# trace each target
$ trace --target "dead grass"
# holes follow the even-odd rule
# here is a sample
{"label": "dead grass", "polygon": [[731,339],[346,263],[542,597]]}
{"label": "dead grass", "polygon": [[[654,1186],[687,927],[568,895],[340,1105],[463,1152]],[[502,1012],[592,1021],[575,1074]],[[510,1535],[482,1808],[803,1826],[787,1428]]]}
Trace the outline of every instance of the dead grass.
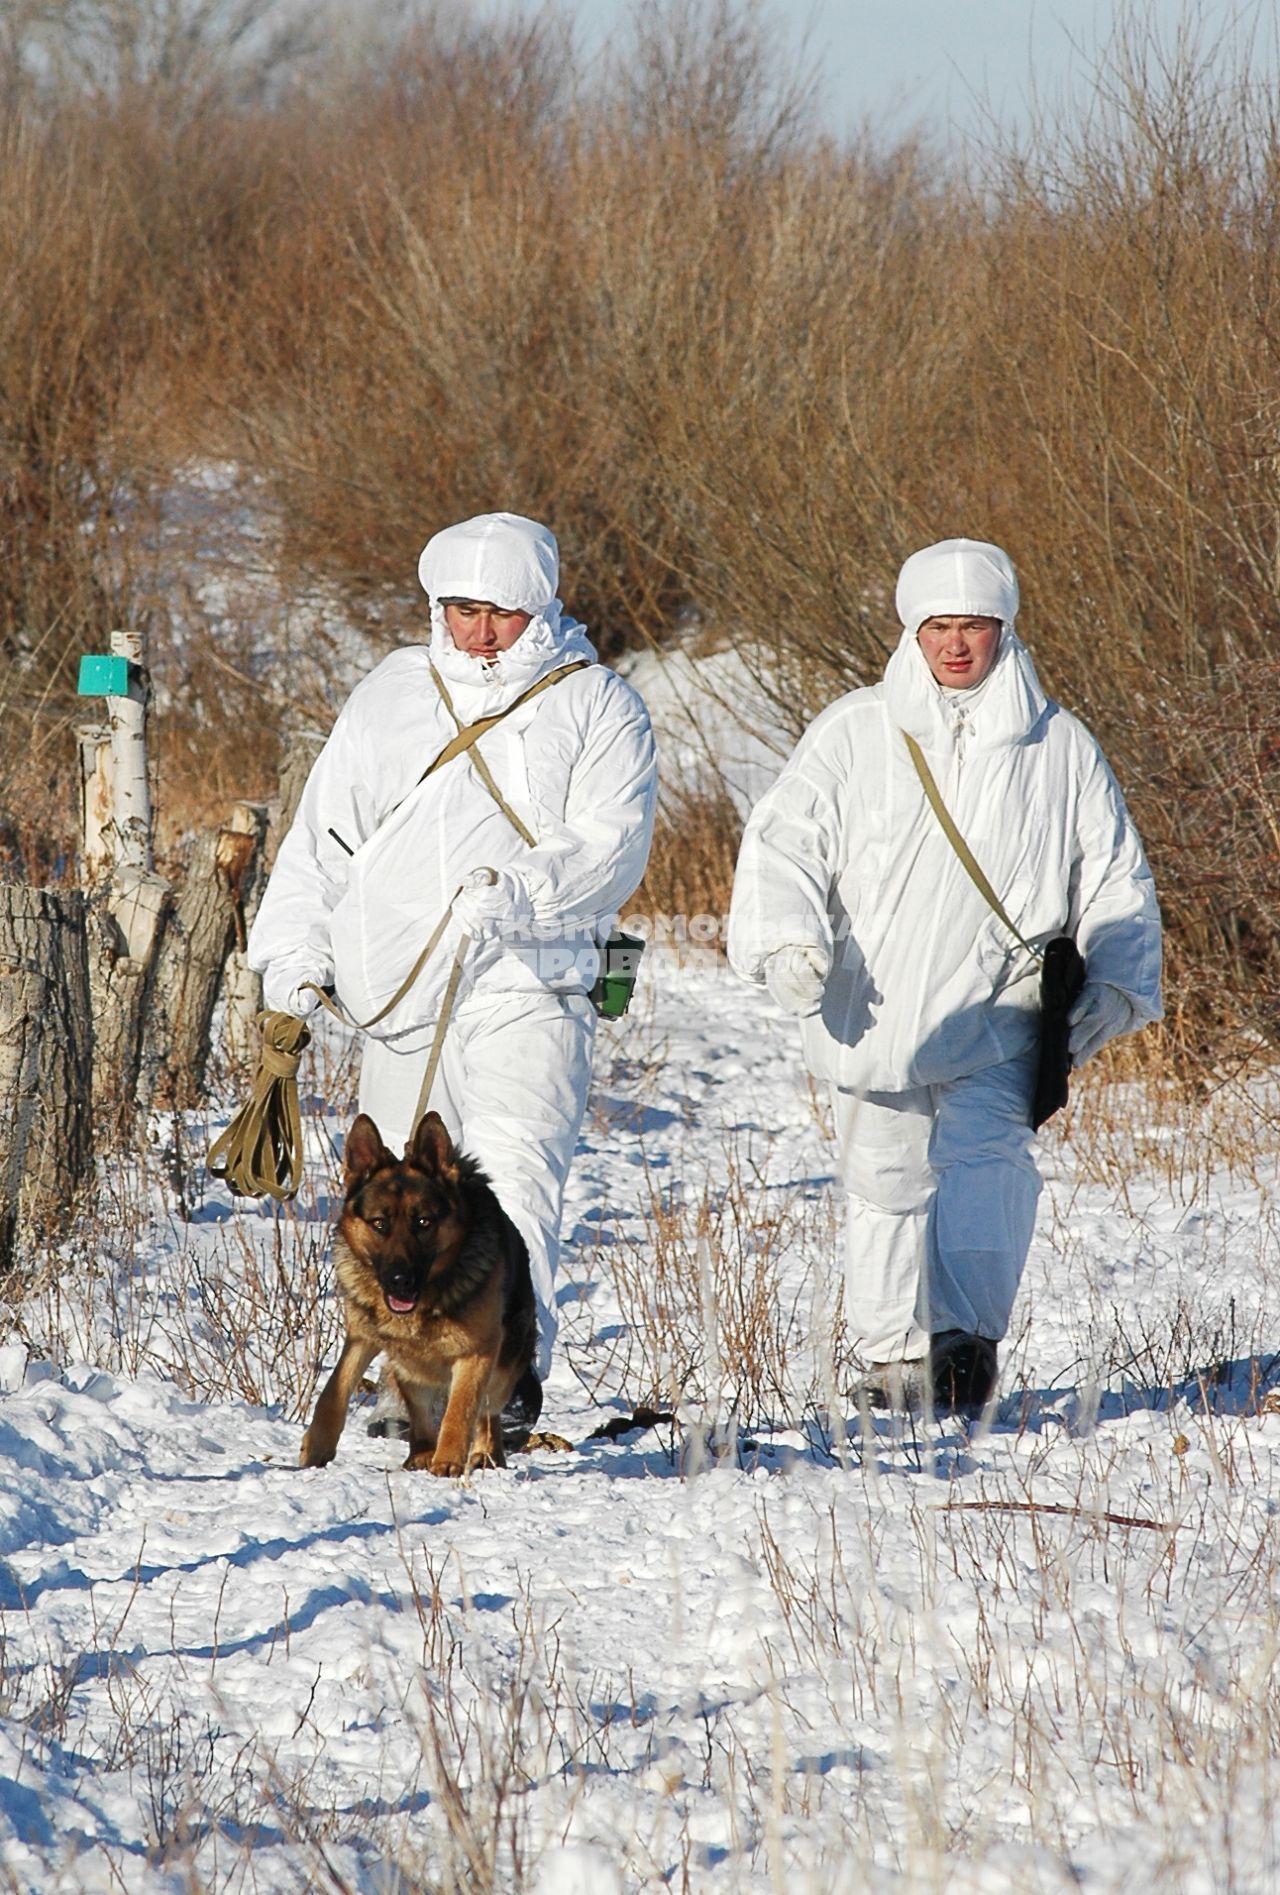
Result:
{"label": "dead grass", "polygon": [[627,917],[646,916],[656,931],[656,916],[683,917],[686,936],[699,945],[722,945],[722,920],[728,913],[735,864],[743,825],[724,785],[707,785],[689,792],[678,788],[663,797],[658,812],[649,862],[643,882],[627,906]]}
{"label": "dead grass", "polygon": [[1223,1173],[1264,1193],[1270,1191],[1274,1154],[1280,1142],[1280,1102],[1265,1046],[1242,1044],[1233,1059],[1188,1050],[1166,1026],[1111,1045],[1072,1080],[1070,1104],[1052,1121],[1051,1137],[1067,1144],[1083,1180],[1106,1185],[1123,1194],[1135,1177],[1155,1178],[1177,1204],[1191,1205],[1204,1197],[1215,1174]]}
{"label": "dead grass", "polygon": [[[807,1410],[827,1402],[832,1386],[832,1364],[842,1345],[839,1271],[826,1262],[837,1254],[830,1203],[768,1181],[749,1152],[726,1140],[723,1175],[699,1180],[682,1169],[677,1183],[663,1170],[648,1174],[638,1234],[621,1236],[609,1251],[609,1271],[626,1327],[620,1332],[622,1356],[593,1365],[595,1374],[625,1385],[627,1398],[639,1407],[680,1410],[684,1417],[719,1431],[797,1422]],[[796,1255],[818,1260],[796,1270]]]}
{"label": "dead grass", "polygon": [[[357,58],[284,65],[256,89],[204,14],[188,58],[128,60],[128,18],[155,26],[162,9],[111,10],[109,83],[9,84],[0,118],[0,263],[14,286],[0,321],[0,522],[9,548],[0,587],[5,712],[24,740],[8,746],[0,795],[41,817],[5,837],[19,870],[42,875],[74,838],[70,812],[38,789],[44,759],[68,753],[73,658],[146,609],[156,656],[184,685],[160,720],[172,770],[163,811],[176,836],[270,763],[286,704],[231,678],[215,631],[171,622],[143,584],[148,500],[179,463],[218,454],[254,471],[280,511],[286,588],[333,581],[351,614],[401,638],[421,625],[411,576],[424,535],[446,519],[498,505],[550,518],[563,540],[567,595],[609,652],[665,630],[692,598],[711,629],[760,651],[762,680],[796,729],[838,690],[877,674],[895,637],[889,588],[909,547],[960,530],[1006,543],[1023,575],[1026,631],[1049,686],[1098,729],[1148,840],[1168,916],[1177,1032],[1198,1058],[1243,1033],[1275,1040],[1278,999],[1275,632],[1280,470],[1274,439],[1280,364],[1280,146],[1274,102],[1213,66],[1191,33],[1165,44],[1133,14],[1100,64],[1090,110],[1011,146],[947,164],[918,144],[824,142],[744,9],[712,1],[642,13],[634,52],[584,93],[556,18],[493,25],[430,12]],[[695,912],[725,889],[729,830],[714,811],[672,811],[651,875],[654,905]]]}

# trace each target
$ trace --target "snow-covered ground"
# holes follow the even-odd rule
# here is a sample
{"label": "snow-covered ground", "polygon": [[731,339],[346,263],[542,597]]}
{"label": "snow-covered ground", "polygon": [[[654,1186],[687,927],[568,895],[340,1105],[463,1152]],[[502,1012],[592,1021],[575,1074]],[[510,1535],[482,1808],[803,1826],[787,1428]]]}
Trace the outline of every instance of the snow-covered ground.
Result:
{"label": "snow-covered ground", "polygon": [[[639,1013],[600,1034],[596,1086],[566,1211],[561,1340],[544,1425],[569,1442],[459,1484],[401,1471],[402,1446],[369,1438],[357,1411],[331,1468],[297,1469],[301,1421],[338,1333],[325,1248],[350,1076],[333,1047],[310,1066],[309,1181],[296,1209],[236,1206],[199,1168],[210,1125],[167,1124],[81,1245],[19,1310],[0,1358],[1,1885],[23,1890],[531,1890],[536,1895],[607,1895],[626,1890],[1266,1890],[1280,1885],[1280,1451],[1277,1161],[1250,1125],[1277,1099],[1219,1095],[1195,1121],[1096,1080],[1048,1143],[1038,1232],[990,1425],[900,1424],[851,1412],[833,1334],[835,1235],[824,1108],[797,1070],[795,1028],[711,962],[678,966],[656,954]],[[594,1427],[681,1392],[680,1422],[591,1439]]]}
{"label": "snow-covered ground", "polygon": [[[152,1145],[105,1183],[99,1216],[0,1325],[0,1890],[528,1892],[532,1895],[615,1895],[646,1890],[852,1895],[854,1891],[1267,1890],[1280,1886],[1280,1297],[1280,1088],[1211,1092],[1197,1109],[1091,1074],[1044,1146],[1041,1215],[993,1415],[982,1425],[894,1422],[854,1411],[838,1325],[838,1219],[826,1109],[798,1069],[796,1027],[730,977],[715,955],[650,951],[636,1010],[599,1034],[594,1092],[566,1207],[560,1342],[543,1425],[565,1441],[460,1484],[402,1472],[403,1446],[369,1438],[357,1411],[329,1469],[297,1469],[302,1426],[341,1336],[327,1253],[352,1087],[348,1051],[334,1038],[308,1056],[307,1183],[286,1211],[233,1203],[201,1164],[220,1119],[155,1120]],[[158,594],[181,670],[184,625],[323,723],[371,648],[323,587],[297,601],[277,586],[277,522],[234,467],[209,466],[176,485],[154,527]],[[744,809],[775,770],[788,741],[738,651],[628,661],[656,717],[666,782],[687,787],[715,774]],[[627,1428],[639,1407],[676,1418]]]}

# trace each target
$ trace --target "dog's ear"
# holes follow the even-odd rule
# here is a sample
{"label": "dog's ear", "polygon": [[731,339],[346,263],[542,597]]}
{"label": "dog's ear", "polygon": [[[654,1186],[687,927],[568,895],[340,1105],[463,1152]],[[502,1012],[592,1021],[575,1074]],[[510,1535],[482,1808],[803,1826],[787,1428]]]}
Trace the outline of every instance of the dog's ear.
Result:
{"label": "dog's ear", "polygon": [[457,1154],[446,1126],[437,1111],[429,1111],[418,1124],[413,1142],[406,1155],[423,1170],[446,1175],[456,1168]]}
{"label": "dog's ear", "polygon": [[394,1155],[385,1145],[374,1121],[367,1114],[359,1114],[348,1134],[344,1146],[344,1176],[348,1192],[359,1181],[381,1166],[395,1164]]}

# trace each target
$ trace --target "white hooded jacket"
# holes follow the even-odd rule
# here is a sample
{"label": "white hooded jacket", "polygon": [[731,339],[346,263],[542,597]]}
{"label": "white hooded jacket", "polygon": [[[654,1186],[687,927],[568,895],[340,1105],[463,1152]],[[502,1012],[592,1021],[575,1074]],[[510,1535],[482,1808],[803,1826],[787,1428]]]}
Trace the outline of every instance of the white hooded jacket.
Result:
{"label": "white hooded jacket", "polygon": [[[353,690],[314,766],[251,931],[248,959],[279,995],[308,981],[335,986],[339,1002],[358,1022],[372,1018],[396,992],[461,883],[475,868],[509,869],[523,880],[532,906],[532,925],[472,944],[466,956],[463,991],[586,990],[598,973],[597,945],[642,878],[651,838],[655,796],[654,745],[644,702],[615,672],[599,664],[584,631],[555,598],[559,552],[548,530],[519,516],[497,513],[447,529],[429,541],[418,570],[431,599],[431,641],[393,653]],[[463,726],[503,710],[543,676],[577,660],[588,662],[487,732],[478,745],[501,792],[536,839],[531,849],[499,809],[466,751],[421,782],[420,778],[457,731],[430,674],[433,661]],[[460,932],[451,925],[410,991],[373,1032],[407,1052],[428,1045]],[[441,599],[473,598],[534,614],[519,640],[489,663],[457,651],[445,625]]]}
{"label": "white hooded jacket", "polygon": [[[1089,982],[1106,983],[1128,999],[1131,1028],[1160,1017],[1160,922],[1151,876],[1117,784],[1095,740],[1079,721],[1045,696],[1028,652],[1012,629],[1018,591],[1008,560],[978,542],[945,542],[898,599],[905,628],[881,683],[846,694],[817,718],[749,819],[735,878],[728,944],[731,965],[746,979],[762,983],[768,956],[786,945],[809,949],[829,973],[820,1010],[802,1021],[806,1062],[814,1075],[856,1092],[894,1091],[952,1080],[1027,1052],[1035,1042],[1039,966],[995,916],[953,850],[926,797],[901,732],[915,736],[958,829],[1020,932],[1037,949],[1058,933],[1072,933],[1086,961]],[[936,682],[915,638],[924,618],[946,612],[988,614],[1002,619],[1001,644],[989,675],[972,690],[946,691]],[[940,570],[946,558],[967,575],[964,586]]]}

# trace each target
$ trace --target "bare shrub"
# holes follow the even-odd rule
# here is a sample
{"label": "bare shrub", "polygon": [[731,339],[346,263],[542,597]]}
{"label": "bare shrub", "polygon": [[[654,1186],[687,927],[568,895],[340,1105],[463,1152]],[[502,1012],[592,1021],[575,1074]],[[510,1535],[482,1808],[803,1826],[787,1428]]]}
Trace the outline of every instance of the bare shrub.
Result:
{"label": "bare shrub", "polygon": [[1211,677],[1186,679],[1160,699],[1138,733],[1127,729],[1123,739],[1136,757],[1134,793],[1141,806],[1145,840],[1158,867],[1170,953],[1168,1033],[1174,1055],[1184,1072],[1196,1075],[1239,1026],[1258,1036],[1272,1053],[1280,1043],[1280,664],[1257,659],[1226,661]]}
{"label": "bare shrub", "polygon": [[334,1289],[328,1222],[313,1198],[282,1210],[230,1219],[221,1225],[216,1244],[180,1221],[158,1264],[139,1264],[140,1234],[154,1214],[149,1192],[163,1181],[144,1163],[103,1177],[97,1216],[81,1225],[73,1241],[46,1255],[10,1293],[6,1329],[36,1357],[60,1363],[87,1359],[112,1372],[135,1377],[149,1370],[173,1381],[194,1400],[243,1402],[280,1409],[289,1419],[300,1420],[309,1412],[326,1362],[335,1360],[343,1332],[342,1304]]}
{"label": "bare shrub", "polygon": [[4,48],[11,89],[33,93],[85,89],[116,95],[160,82],[193,90],[211,86],[229,90],[242,99],[259,98],[270,83],[314,48],[317,29],[277,0],[62,0],[53,7],[36,0],[12,0],[4,11]]}
{"label": "bare shrub", "polygon": [[116,459],[111,434],[129,358],[140,347],[131,238],[107,179],[94,173],[102,152],[94,125],[70,111],[44,124],[19,115],[0,124],[0,274],[23,293],[5,297],[0,317],[0,528],[7,554],[0,568],[0,654],[5,662],[0,704],[27,722],[67,697],[70,661],[76,639],[103,635],[122,613],[101,561],[104,528],[114,506]]}
{"label": "bare shrub", "polygon": [[829,1203],[769,1184],[747,1152],[727,1142],[725,1178],[670,1182],[662,1172],[648,1173],[640,1236],[622,1235],[610,1251],[610,1271],[626,1327],[622,1371],[628,1398],[644,1407],[697,1409],[713,1424],[755,1425],[798,1418],[806,1407],[829,1396],[831,1362],[841,1351],[840,1287],[829,1261],[836,1254]]}
{"label": "bare shrub", "polygon": [[[726,789],[722,784],[667,793],[660,802],[655,825],[653,844],[644,880],[627,907],[630,915],[713,918],[718,921],[727,916],[742,822]],[[700,945],[718,944],[719,934]]]}
{"label": "bare shrub", "polygon": [[[0,539],[0,704],[11,736],[0,765],[0,808],[9,813],[3,841],[20,872],[45,880],[54,861],[65,874],[75,841],[73,723],[86,709],[75,697],[76,659],[84,651],[105,650],[112,628],[149,626],[154,486],[193,444],[211,445],[202,417],[190,415],[180,362],[193,347],[210,352],[210,293],[241,277],[239,241],[253,234],[252,218],[230,216],[231,204],[250,201],[259,142],[215,101],[187,94],[177,83],[148,90],[123,86],[116,96],[19,90],[0,117],[0,270],[13,289],[0,311]],[[205,731],[203,769],[238,719],[234,699]]]}
{"label": "bare shrub", "polygon": [[[218,41],[215,9],[101,8],[112,79],[92,96],[56,64],[44,89],[13,83],[0,122],[0,261],[14,290],[0,318],[0,525],[14,550],[0,581],[6,700],[33,738],[6,751],[8,773],[69,743],[71,656],[140,614],[148,499],[176,463],[216,452],[254,471],[281,510],[288,585],[328,576],[378,640],[420,634],[413,565],[428,531],[471,510],[505,506],[551,519],[564,545],[567,597],[609,653],[667,630],[692,598],[712,640],[740,639],[791,730],[846,687],[877,675],[895,639],[891,578],[910,547],[956,531],[1000,539],[1021,570],[1028,638],[1050,688],[1098,729],[1149,843],[1170,926],[1179,1054],[1199,1071],[1211,1048],[1275,1038],[1275,743],[1272,681],[1280,464],[1276,454],[1278,129],[1274,102],[1185,33],[1169,44],[1129,14],[1080,112],[953,165],[916,143],[835,145],[810,131],[804,84],[782,79],[749,9],[724,1],[642,10],[629,54],[585,92],[558,19],[495,23],[441,10],[372,36],[365,56],[292,65],[289,85],[245,86],[243,38]],[[255,670],[195,622],[164,714],[177,801],[269,763],[286,693],[255,697]],[[729,828],[712,811],[676,810],[660,840],[653,883],[671,909],[723,907]],[[41,865],[67,851],[66,818],[51,809],[39,832],[6,843],[15,860]],[[13,807],[32,786],[4,777]]]}

